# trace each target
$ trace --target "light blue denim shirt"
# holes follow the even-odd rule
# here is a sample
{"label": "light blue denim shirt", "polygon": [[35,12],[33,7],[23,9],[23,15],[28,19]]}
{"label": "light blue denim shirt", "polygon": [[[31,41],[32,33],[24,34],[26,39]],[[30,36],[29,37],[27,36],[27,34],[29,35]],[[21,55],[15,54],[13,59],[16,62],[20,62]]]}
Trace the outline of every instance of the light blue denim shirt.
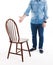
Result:
{"label": "light blue denim shirt", "polygon": [[30,2],[27,9],[26,10],[24,14],[28,16],[31,9],[32,16],[31,14],[31,23],[36,24],[41,24],[48,18],[47,15],[47,5],[45,0],[30,0]]}

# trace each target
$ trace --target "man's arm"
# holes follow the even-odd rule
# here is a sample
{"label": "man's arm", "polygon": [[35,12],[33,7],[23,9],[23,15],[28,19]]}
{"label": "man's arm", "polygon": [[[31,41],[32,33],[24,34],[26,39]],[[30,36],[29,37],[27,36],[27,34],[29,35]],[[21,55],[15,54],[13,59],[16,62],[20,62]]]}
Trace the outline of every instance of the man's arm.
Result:
{"label": "man's arm", "polygon": [[20,17],[18,18],[20,18],[19,21],[20,22],[22,22],[26,16],[29,16],[29,13],[31,9],[31,0],[28,6],[28,7],[24,13],[24,15]]}
{"label": "man's arm", "polygon": [[47,18],[48,20],[47,11],[48,7],[47,6],[47,2],[45,2],[44,11],[44,22],[46,23]]}
{"label": "man's arm", "polygon": [[48,19],[47,12],[47,2],[45,2],[44,11],[44,21],[42,26],[45,27],[47,22],[46,20]]}

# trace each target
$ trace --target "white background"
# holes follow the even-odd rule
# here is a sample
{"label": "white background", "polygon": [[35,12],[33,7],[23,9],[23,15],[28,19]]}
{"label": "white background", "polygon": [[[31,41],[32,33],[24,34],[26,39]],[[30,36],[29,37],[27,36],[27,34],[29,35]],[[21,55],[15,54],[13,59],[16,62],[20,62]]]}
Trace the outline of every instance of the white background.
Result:
{"label": "white background", "polygon": [[[7,59],[7,55],[9,47],[9,43],[10,45],[9,40],[8,35],[7,35],[5,27],[5,23],[8,18],[11,18],[15,20],[19,28],[20,36],[26,38],[30,39],[29,40],[29,46],[31,49],[32,45],[31,36],[30,21],[30,16],[25,18],[23,22],[21,23],[19,23],[19,16],[22,16],[26,9],[28,5],[29,1],[30,0],[0,0],[0,65],[53,65],[53,6],[52,8],[53,4],[53,1],[51,0],[47,0],[48,8],[48,17],[50,18],[48,18],[44,33],[44,46],[43,50],[44,48],[44,53],[42,54],[39,53],[38,46],[37,49],[38,50],[31,52],[31,57],[29,57],[27,52],[24,52],[24,61],[22,64],[21,59],[22,58],[16,55],[10,55],[9,59]],[[15,46],[14,44],[13,49],[14,50],[15,49],[14,45]]]}

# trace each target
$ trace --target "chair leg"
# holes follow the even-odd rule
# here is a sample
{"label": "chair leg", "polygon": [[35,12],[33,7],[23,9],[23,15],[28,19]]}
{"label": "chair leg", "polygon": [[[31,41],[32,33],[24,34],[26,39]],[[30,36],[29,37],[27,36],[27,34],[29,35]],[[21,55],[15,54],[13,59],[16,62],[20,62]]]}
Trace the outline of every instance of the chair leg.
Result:
{"label": "chair leg", "polygon": [[29,49],[28,41],[26,41],[28,50],[29,54],[30,57],[31,55]]}
{"label": "chair leg", "polygon": [[23,54],[22,43],[21,44],[21,50],[22,62],[24,61],[23,58]]}
{"label": "chair leg", "polygon": [[10,45],[7,58],[8,60],[10,52],[12,44],[10,41]]}

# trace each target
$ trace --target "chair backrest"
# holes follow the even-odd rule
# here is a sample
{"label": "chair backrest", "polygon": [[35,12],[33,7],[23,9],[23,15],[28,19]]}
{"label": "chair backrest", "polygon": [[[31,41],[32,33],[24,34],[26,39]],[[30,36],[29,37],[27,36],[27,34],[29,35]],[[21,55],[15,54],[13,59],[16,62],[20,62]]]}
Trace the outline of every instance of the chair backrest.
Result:
{"label": "chair backrest", "polygon": [[9,38],[11,42],[19,42],[20,37],[19,34],[18,28],[17,25],[13,19],[8,19],[6,22],[6,28]]}

